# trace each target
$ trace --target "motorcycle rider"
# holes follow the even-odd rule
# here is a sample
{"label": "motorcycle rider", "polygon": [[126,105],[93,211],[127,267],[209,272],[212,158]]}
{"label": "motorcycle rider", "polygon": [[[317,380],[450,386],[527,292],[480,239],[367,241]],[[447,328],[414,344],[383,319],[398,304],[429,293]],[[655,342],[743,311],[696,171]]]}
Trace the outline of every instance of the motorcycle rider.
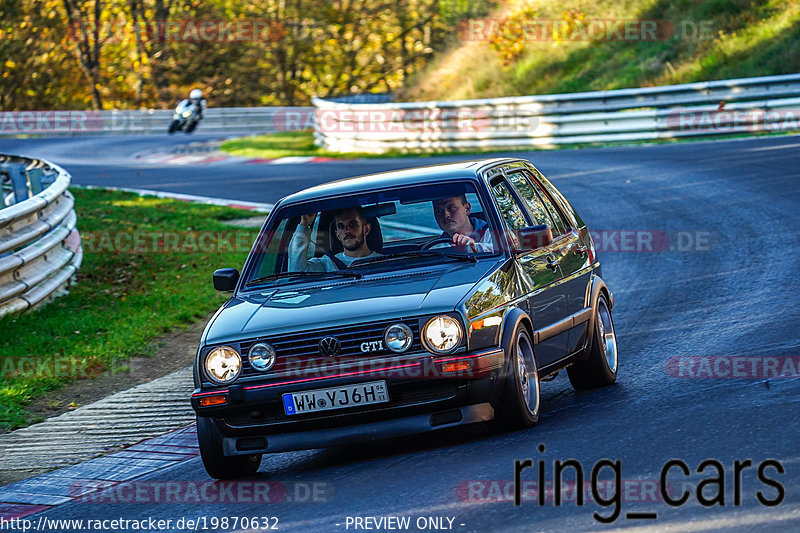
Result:
{"label": "motorcycle rider", "polygon": [[187,105],[188,104],[192,104],[196,106],[197,112],[197,120],[200,121],[203,117],[203,112],[205,108],[206,104],[206,100],[203,96],[202,90],[198,89],[192,89],[189,95],[189,98],[182,101],[181,104]]}

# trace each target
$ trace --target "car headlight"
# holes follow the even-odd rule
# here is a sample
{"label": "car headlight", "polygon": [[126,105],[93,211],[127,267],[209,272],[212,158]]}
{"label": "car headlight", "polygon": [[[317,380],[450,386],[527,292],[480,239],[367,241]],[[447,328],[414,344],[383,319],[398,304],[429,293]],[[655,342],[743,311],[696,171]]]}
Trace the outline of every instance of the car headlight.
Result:
{"label": "car headlight", "polygon": [[423,332],[423,336],[427,349],[436,354],[446,354],[451,352],[461,343],[462,337],[462,329],[460,323],[453,318],[447,315],[440,315],[429,320],[424,327]]}
{"label": "car headlight", "polygon": [[397,323],[389,326],[386,330],[384,336],[384,343],[389,349],[395,352],[406,352],[410,347],[413,340],[413,335],[411,329],[405,324]]}
{"label": "car headlight", "polygon": [[273,347],[267,343],[257,343],[252,345],[248,352],[248,359],[250,364],[255,370],[262,371],[266,371],[272,368],[276,359],[276,353]]}
{"label": "car headlight", "polygon": [[235,350],[228,346],[221,346],[213,349],[206,355],[204,363],[206,374],[212,381],[221,384],[226,384],[231,382],[237,378],[241,370],[242,362],[240,354]]}

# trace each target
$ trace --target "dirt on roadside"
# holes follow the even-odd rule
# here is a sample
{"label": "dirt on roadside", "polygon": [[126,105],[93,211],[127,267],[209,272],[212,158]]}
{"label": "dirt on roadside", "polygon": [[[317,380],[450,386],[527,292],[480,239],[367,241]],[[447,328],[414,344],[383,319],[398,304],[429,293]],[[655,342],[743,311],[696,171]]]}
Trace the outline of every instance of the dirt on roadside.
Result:
{"label": "dirt on roadside", "polygon": [[[214,313],[184,329],[177,329],[162,335],[154,341],[150,356],[132,357],[123,363],[129,370],[124,372],[107,370],[95,378],[77,380],[34,400],[27,410],[33,415],[34,423],[100,400],[110,395],[156,379],[192,364],[194,359],[203,329]],[[226,221],[226,224],[237,227],[258,228],[264,223],[267,214],[260,214],[252,217]],[[0,429],[0,435],[10,431]],[[116,363],[116,368],[123,368],[122,364]]]}
{"label": "dirt on roadside", "polygon": [[82,379],[68,384],[57,390],[38,398],[28,407],[28,411],[39,421],[46,419],[94,402],[120,391],[128,389],[139,384],[151,381],[192,364],[204,328],[210,319],[211,315],[184,329],[180,329],[166,333],[154,341],[154,348],[151,356],[133,357],[126,361],[127,371],[113,372],[108,369],[94,379]]}

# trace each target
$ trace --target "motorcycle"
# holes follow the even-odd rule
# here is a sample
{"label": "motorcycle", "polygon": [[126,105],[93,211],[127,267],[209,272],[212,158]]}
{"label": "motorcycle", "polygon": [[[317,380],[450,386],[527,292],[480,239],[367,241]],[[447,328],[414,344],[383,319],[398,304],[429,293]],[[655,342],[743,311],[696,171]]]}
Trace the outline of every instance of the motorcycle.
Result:
{"label": "motorcycle", "polygon": [[199,121],[197,105],[188,100],[184,100],[178,104],[175,110],[172,121],[168,129],[168,133],[171,134],[179,130],[190,133],[197,127]]}

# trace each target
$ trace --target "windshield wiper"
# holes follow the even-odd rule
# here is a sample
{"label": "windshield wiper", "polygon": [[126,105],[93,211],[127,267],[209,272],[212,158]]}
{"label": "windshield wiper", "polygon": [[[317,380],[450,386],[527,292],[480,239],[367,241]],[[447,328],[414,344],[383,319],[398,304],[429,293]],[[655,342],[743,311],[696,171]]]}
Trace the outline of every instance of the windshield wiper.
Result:
{"label": "windshield wiper", "polygon": [[404,258],[425,257],[444,257],[467,262],[474,263],[478,260],[472,255],[468,255],[448,252],[442,252],[431,250],[419,250],[389,254],[362,260],[357,260],[350,266],[357,266],[395,260]]}
{"label": "windshield wiper", "polygon": [[346,270],[339,270],[335,271],[315,272],[307,272],[303,271],[295,272],[282,272],[261,277],[248,281],[245,285],[249,287],[255,285],[274,280],[288,278],[313,277],[317,277],[329,275],[337,275],[343,277],[351,277],[356,279],[360,279],[364,276],[358,272]]}

